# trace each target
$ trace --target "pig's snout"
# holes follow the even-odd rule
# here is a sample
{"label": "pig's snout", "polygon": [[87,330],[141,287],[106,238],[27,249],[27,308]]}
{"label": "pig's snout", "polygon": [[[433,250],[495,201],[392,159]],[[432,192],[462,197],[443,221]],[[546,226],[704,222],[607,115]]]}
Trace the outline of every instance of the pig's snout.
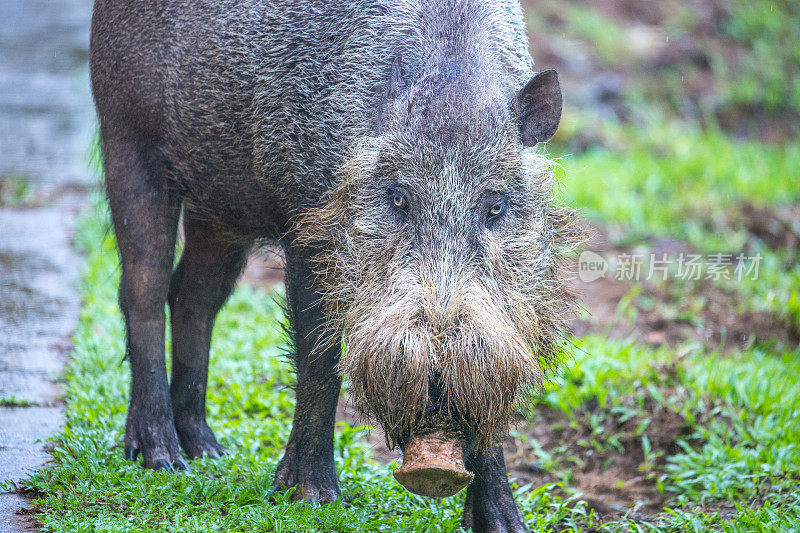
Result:
{"label": "pig's snout", "polygon": [[406,445],[403,454],[403,463],[401,467],[394,471],[394,476],[398,482],[411,492],[420,495],[428,497],[445,497],[454,495],[469,484],[475,475],[466,470],[464,465],[462,447],[458,440],[441,432],[437,432],[411,438]]}

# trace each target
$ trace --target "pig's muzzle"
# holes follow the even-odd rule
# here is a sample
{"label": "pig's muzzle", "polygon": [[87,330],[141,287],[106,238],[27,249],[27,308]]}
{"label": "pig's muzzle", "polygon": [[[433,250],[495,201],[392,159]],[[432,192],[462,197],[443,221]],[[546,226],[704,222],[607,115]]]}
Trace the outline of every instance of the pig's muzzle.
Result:
{"label": "pig's muzzle", "polygon": [[394,471],[394,476],[397,481],[412,493],[428,497],[447,497],[455,494],[468,485],[475,475],[466,470],[464,465],[462,447],[458,440],[442,432],[435,432],[428,434],[414,437],[409,440],[404,449],[402,466]]}

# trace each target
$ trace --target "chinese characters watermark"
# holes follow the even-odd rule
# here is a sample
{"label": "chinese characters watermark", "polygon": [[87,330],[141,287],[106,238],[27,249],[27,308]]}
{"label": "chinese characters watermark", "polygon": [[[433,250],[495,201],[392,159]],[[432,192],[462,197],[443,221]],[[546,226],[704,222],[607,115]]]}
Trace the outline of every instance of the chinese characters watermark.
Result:
{"label": "chinese characters watermark", "polygon": [[675,256],[669,256],[665,253],[661,254],[647,253],[624,253],[608,258],[591,251],[585,251],[579,256],[578,273],[581,281],[590,282],[606,276],[622,281],[665,281],[670,278],[689,281],[708,280],[758,280],[759,268],[762,258],[760,253],[750,256],[741,253],[737,255],[724,253],[702,254],[681,253]]}

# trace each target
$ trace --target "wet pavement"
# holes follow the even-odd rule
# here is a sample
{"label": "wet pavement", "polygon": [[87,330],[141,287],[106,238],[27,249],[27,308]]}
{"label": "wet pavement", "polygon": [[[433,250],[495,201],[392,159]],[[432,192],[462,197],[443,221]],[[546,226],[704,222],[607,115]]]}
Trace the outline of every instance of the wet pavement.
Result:
{"label": "wet pavement", "polygon": [[[0,207],[0,481],[20,481],[48,461],[47,440],[63,424],[63,408],[58,381],[71,346],[70,338],[78,321],[80,304],[77,284],[80,262],[71,245],[76,213],[86,204],[85,191],[98,181],[87,165],[95,124],[88,77],[88,43],[92,2],[88,0],[0,0],[0,179],[31,183],[38,208]],[[0,492],[0,533],[34,530],[35,524],[21,509],[29,504],[22,494]]]}
{"label": "wet pavement", "polygon": [[[46,439],[56,432],[63,422],[63,407],[59,399],[60,391],[56,382],[61,372],[71,345],[70,337],[78,320],[80,303],[77,288],[79,259],[70,245],[75,213],[82,200],[75,196],[61,198],[54,206],[34,209],[0,209],[0,337],[0,400],[8,405],[0,406],[0,480],[19,481],[47,461]],[[21,496],[14,494],[0,494],[0,531],[15,531],[4,521],[18,518],[16,511],[27,503]]]}
{"label": "wet pavement", "polygon": [[92,176],[86,172],[87,152],[94,130],[94,115],[91,102],[88,69],[88,44],[92,2],[88,0],[0,0],[0,155],[0,179],[13,178],[32,182],[44,188],[78,184],[91,184]]}

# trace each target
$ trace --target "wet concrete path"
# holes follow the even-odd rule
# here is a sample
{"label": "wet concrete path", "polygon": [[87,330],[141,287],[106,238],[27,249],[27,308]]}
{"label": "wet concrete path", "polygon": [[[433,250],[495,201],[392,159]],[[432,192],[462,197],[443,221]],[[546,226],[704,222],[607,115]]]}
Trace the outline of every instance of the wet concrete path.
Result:
{"label": "wet concrete path", "polygon": [[94,129],[94,119],[88,77],[88,46],[92,1],[86,0],[0,0],[0,148],[0,177],[21,179],[48,188],[91,183],[92,176],[86,170],[86,157]]}
{"label": "wet concrete path", "polygon": [[[97,182],[86,161],[94,129],[94,114],[91,102],[87,66],[91,0],[0,0],[0,181],[30,184],[36,207],[0,206],[0,480],[18,481],[47,462],[46,441],[63,424],[63,407],[57,382],[71,346],[70,337],[77,323],[80,305],[77,287],[80,260],[71,247],[76,213],[86,204],[86,190]],[[28,503],[19,493],[0,493],[0,533],[33,530],[32,522],[18,511]]]}

